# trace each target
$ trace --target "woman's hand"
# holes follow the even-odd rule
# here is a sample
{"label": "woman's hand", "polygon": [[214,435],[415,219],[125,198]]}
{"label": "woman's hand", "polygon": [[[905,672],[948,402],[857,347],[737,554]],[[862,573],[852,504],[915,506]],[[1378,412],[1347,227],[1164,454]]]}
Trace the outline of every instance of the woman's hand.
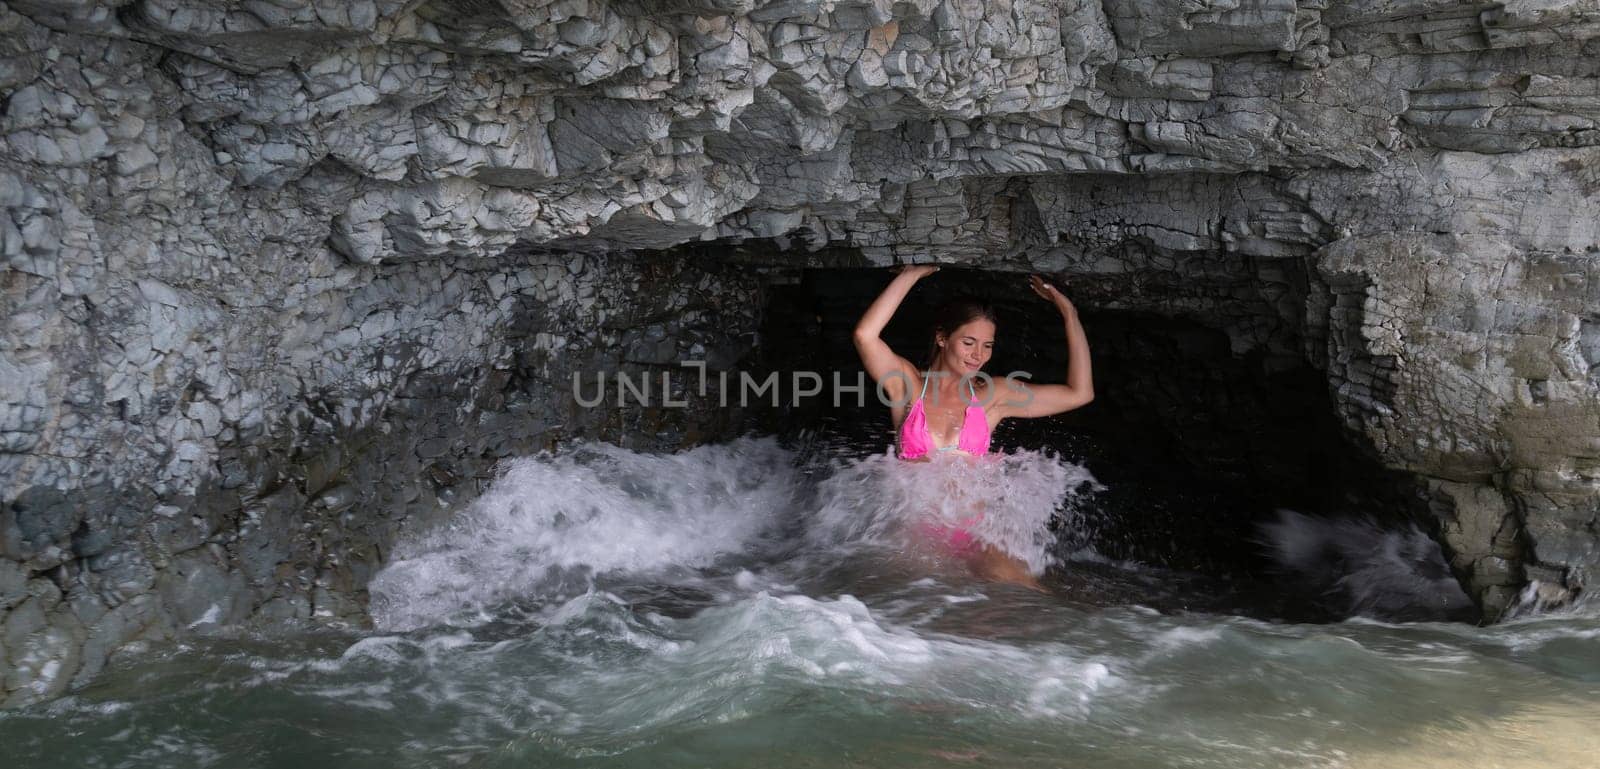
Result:
{"label": "woman's hand", "polygon": [[1021,400],[1003,400],[995,407],[1002,410],[1000,418],[1015,417],[1032,418],[1049,416],[1082,407],[1094,399],[1094,389],[1089,347],[1085,333],[1074,306],[1059,290],[1038,275],[1031,275],[1030,286],[1034,292],[1054,305],[1062,316],[1067,344],[1068,364],[1065,384],[1032,384],[1008,381],[1008,385],[1022,393]]}
{"label": "woman's hand", "polygon": [[899,275],[908,276],[914,280],[918,280],[933,274],[939,270],[938,265],[926,264],[910,264],[902,266],[899,270]]}
{"label": "woman's hand", "polygon": [[1076,313],[1075,306],[1056,287],[1035,274],[1030,276],[1030,286],[1035,293],[1046,300],[1051,302],[1063,316]]}

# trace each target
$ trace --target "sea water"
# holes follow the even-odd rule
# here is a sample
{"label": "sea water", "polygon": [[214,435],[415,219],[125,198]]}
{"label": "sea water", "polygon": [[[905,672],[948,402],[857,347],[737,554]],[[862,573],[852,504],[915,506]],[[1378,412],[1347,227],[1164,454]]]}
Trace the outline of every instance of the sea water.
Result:
{"label": "sea water", "polygon": [[[1079,464],[1029,451],[977,462],[959,455],[917,465],[878,455],[850,461],[805,458],[769,439],[746,439],[670,455],[642,454],[599,444],[508,462],[493,486],[444,525],[402,540],[371,585],[373,631],[247,632],[199,637],[124,654],[87,688],[50,703],[0,713],[0,764],[9,767],[564,767],[1592,767],[1600,750],[1590,722],[1600,706],[1600,613],[1582,606],[1485,627],[1456,623],[1386,621],[1384,607],[1431,597],[1449,586],[1408,576],[1426,540],[1364,522],[1329,524],[1286,514],[1263,535],[1290,567],[1299,553],[1332,547],[1377,554],[1332,579],[1352,589],[1351,617],[1336,623],[1300,624],[1274,619],[1244,586],[1061,548],[1093,507],[1098,484]],[[979,537],[1045,575],[1043,592],[973,578],[960,560],[917,533],[929,521],[968,522]]]}

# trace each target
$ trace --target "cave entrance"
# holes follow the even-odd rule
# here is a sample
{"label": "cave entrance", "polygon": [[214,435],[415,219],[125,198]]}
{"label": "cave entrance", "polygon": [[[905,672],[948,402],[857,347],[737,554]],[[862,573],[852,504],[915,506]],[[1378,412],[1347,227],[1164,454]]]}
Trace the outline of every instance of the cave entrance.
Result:
{"label": "cave entrance", "polygon": [[[1275,570],[1261,541],[1261,525],[1276,520],[1280,508],[1321,516],[1429,523],[1410,479],[1387,470],[1345,438],[1327,390],[1326,378],[1304,358],[1236,350],[1226,331],[1195,320],[1150,311],[1096,308],[1092,301],[1079,301],[1079,311],[1090,339],[1097,399],[1086,408],[1047,419],[1007,421],[994,434],[997,449],[1048,449],[1085,465],[1104,486],[1082,531],[1069,532],[1104,556],[1178,569],[1266,580]],[[997,377],[1011,371],[1031,371],[1036,382],[1063,382],[1066,369],[1065,337],[1058,314],[1027,288],[1025,274],[945,268],[914,290],[883,335],[892,348],[917,364],[926,352],[932,309],[952,295],[972,295],[994,306],[1000,319],[995,351],[987,370]],[[761,367],[770,371],[838,372],[849,383],[861,369],[850,338],[853,325],[891,276],[882,269],[808,269],[770,287],[761,336]],[[769,414],[766,428],[784,435],[813,431],[829,449],[879,454],[893,442],[889,413],[869,391],[865,407],[848,398],[838,407],[820,396]]]}

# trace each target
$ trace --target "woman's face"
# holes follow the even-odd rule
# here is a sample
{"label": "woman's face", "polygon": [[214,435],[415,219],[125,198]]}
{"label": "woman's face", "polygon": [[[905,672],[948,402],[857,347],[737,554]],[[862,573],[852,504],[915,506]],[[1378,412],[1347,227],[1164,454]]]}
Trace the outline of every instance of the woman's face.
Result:
{"label": "woman's face", "polygon": [[958,327],[946,337],[941,338],[940,359],[945,369],[957,372],[964,376],[974,374],[986,364],[992,355],[996,328],[994,323],[984,318],[977,318]]}

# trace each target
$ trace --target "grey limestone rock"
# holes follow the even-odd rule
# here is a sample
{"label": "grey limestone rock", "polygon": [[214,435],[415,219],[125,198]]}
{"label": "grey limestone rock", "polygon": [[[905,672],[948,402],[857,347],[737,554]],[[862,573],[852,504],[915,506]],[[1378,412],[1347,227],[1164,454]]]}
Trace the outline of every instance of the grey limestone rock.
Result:
{"label": "grey limestone rock", "polygon": [[[750,342],[762,280],[848,251],[859,265],[922,260],[1054,273],[1078,281],[1085,305],[1186,318],[1224,331],[1232,354],[1307,361],[1322,370],[1351,439],[1425,484],[1459,576],[1491,615],[1531,579],[1556,598],[1580,589],[1597,561],[1600,323],[1593,264],[1600,242],[1600,14],[1579,0],[1462,3],[1443,0],[799,0],[372,2],[181,0],[0,4],[0,593],[5,703],[28,702],[89,678],[120,643],[251,618],[361,621],[363,584],[399,532],[437,518],[500,457],[587,435],[639,441],[646,414],[578,410],[562,388],[574,372],[615,365],[651,371],[690,349],[717,350],[728,366]],[[767,251],[753,266],[635,252],[707,242]],[[726,416],[689,411],[666,433],[713,438]]]}

